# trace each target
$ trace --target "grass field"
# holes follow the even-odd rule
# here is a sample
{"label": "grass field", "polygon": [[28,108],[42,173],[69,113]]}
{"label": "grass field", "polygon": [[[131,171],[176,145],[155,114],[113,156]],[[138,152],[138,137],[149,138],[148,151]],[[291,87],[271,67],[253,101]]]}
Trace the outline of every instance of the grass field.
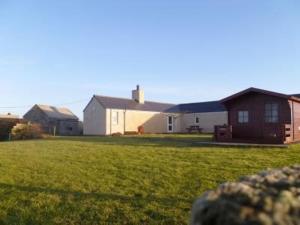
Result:
{"label": "grass field", "polygon": [[157,135],[136,137],[107,137],[57,138],[34,141],[6,142],[0,143],[0,224],[8,224],[13,225],[26,224],[30,225],[45,224],[77,225],[102,224],[160,224],[181,225],[188,224],[191,205],[195,199],[204,192],[226,181],[232,181],[243,175],[253,174],[263,169],[290,165],[300,163],[300,145],[294,145],[287,149],[201,147],[194,143],[200,140],[208,140],[210,136],[176,135],[169,136]]}

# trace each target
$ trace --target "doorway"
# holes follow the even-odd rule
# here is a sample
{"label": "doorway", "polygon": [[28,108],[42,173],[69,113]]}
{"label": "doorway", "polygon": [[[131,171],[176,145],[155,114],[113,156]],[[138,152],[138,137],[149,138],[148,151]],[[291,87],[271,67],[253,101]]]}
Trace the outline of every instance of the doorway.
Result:
{"label": "doorway", "polygon": [[168,116],[167,121],[167,129],[168,133],[173,133],[174,131],[174,117],[172,116]]}

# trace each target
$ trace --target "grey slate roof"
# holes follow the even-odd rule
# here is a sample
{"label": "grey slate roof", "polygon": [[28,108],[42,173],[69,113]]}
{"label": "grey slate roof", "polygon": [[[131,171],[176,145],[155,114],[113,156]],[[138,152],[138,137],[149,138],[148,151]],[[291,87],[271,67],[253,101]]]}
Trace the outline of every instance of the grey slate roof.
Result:
{"label": "grey slate roof", "polygon": [[166,112],[177,105],[173,105],[175,104],[162,103],[147,101],[146,100],[144,104],[139,104],[139,103],[135,101],[130,99],[120,98],[101,96],[99,96],[95,95],[96,100],[105,108],[120,109],[134,110],[143,111],[164,112]]}
{"label": "grey slate roof", "polygon": [[78,117],[72,113],[69,109],[65,108],[60,108],[52,106],[46,105],[36,105],[36,107],[37,107],[46,114],[49,118],[63,120],[78,120]]}
{"label": "grey slate roof", "polygon": [[180,112],[185,113],[197,113],[214,112],[222,112],[226,111],[226,110],[223,104],[222,104],[218,101],[212,101],[210,102],[204,102],[196,103],[182,104],[178,105]]}
{"label": "grey slate roof", "polygon": [[164,112],[175,113],[190,113],[213,112],[218,112],[227,111],[224,107],[219,101],[207,102],[198,103],[182,104],[177,105],[173,104],[153,102],[147,101],[146,100],[144,104],[140,104],[133,100],[129,99],[110,97],[103,96],[99,96],[95,95],[96,100],[105,108],[120,109],[134,110],[143,111]]}

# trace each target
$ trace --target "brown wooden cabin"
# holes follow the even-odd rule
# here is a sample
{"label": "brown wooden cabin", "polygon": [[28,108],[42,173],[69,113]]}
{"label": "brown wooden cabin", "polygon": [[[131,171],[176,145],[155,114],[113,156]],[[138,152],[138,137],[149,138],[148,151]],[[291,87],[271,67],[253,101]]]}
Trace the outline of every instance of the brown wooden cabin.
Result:
{"label": "brown wooden cabin", "polygon": [[253,88],[248,89],[226,98],[221,101],[225,106],[228,112],[228,129],[220,127],[220,130],[227,132],[231,132],[231,134],[221,134],[220,141],[240,142],[257,143],[285,144],[300,141],[300,95],[289,95]]}

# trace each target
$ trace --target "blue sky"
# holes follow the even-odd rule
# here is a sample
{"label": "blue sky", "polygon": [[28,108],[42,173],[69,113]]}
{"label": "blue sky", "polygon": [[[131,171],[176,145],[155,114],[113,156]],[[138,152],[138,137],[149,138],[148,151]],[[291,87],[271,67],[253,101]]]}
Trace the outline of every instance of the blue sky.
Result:
{"label": "blue sky", "polygon": [[[130,91],[139,83],[144,89],[148,100],[176,103],[195,102],[219,99],[245,88],[252,86],[287,93],[300,93],[300,2],[296,0],[253,0],[249,1],[235,0],[111,0],[104,1],[97,0],[0,0],[0,76],[1,80],[0,97],[0,113],[10,112],[22,115],[28,110],[28,106],[37,103],[68,106],[81,118],[83,108],[93,94],[126,97],[130,97]],[[9,106],[25,106],[12,109],[2,108]],[[81,103],[65,104],[79,101]]]}

